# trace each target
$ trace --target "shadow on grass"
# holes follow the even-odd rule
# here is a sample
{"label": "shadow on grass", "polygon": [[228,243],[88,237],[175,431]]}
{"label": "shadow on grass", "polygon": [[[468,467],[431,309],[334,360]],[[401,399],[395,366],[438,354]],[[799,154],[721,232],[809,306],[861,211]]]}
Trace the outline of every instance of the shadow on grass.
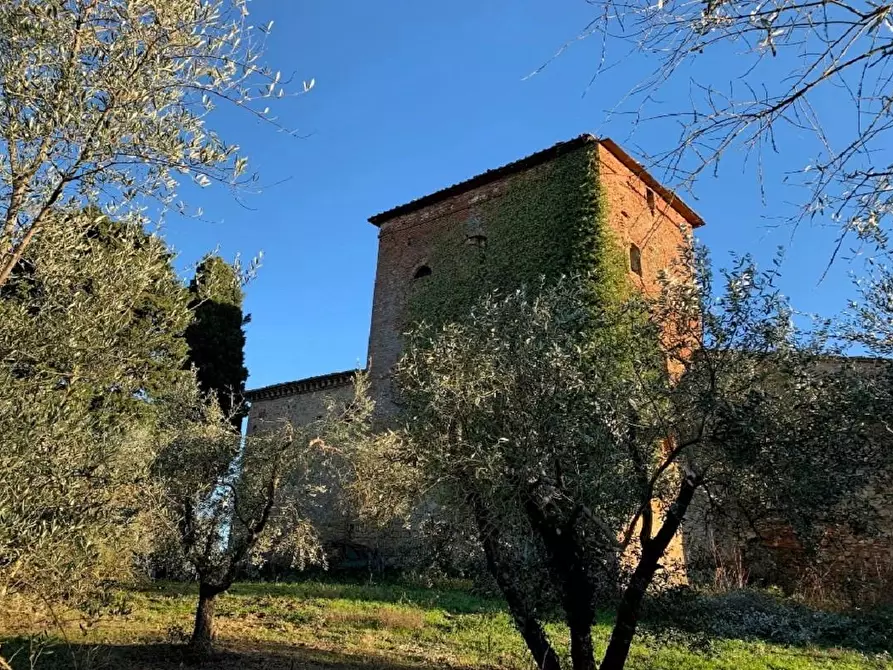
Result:
{"label": "shadow on grass", "polygon": [[759,641],[800,648],[846,649],[869,654],[893,654],[893,607],[880,607],[866,611],[844,612],[817,609],[773,593],[754,589],[745,589],[724,593],[700,593],[694,589],[681,588],[647,599],[640,627],[640,640],[650,638],[658,643],[671,641],[695,648],[707,648],[715,640]]}
{"label": "shadow on grass", "polygon": [[[799,648],[846,649],[869,654],[893,654],[893,608],[851,613],[818,610],[765,591],[745,590],[727,593],[710,594],[683,587],[648,599],[636,642],[647,646],[680,645],[695,651],[707,651],[718,640],[758,641]],[[257,608],[269,607],[268,599],[323,600],[344,600],[371,603],[399,604],[426,609],[440,609],[453,614],[488,614],[506,612],[505,604],[497,598],[481,596],[459,588],[430,588],[399,582],[342,581],[244,582],[236,584],[230,591],[230,596],[241,599]],[[173,597],[195,597],[198,591],[193,584],[163,582],[147,586],[143,593]],[[598,627],[610,630],[616,613],[605,608],[597,616]],[[556,623],[561,618],[554,613],[544,619]]]}
{"label": "shadow on grass", "polygon": [[[286,582],[239,582],[228,591],[228,595],[241,598],[292,598],[300,600],[320,599],[327,600],[341,599],[355,601],[410,605],[424,609],[440,609],[453,614],[470,614],[505,612],[505,603],[497,598],[479,595],[462,588],[427,588],[420,585],[389,581],[382,582],[334,580],[314,580]],[[138,590],[144,594],[174,597],[185,596],[198,597],[196,584],[172,582],[158,582]]]}
{"label": "shadow on grass", "polygon": [[171,670],[189,668],[209,668],[223,670],[418,670],[424,666],[392,661],[382,657],[364,657],[273,643],[259,643],[251,647],[239,648],[220,645],[213,654],[200,661],[190,658],[183,645],[164,644],[102,645],[62,645],[46,648],[31,665],[28,642],[10,641],[3,643],[3,652],[11,662],[13,670],[112,670]]}

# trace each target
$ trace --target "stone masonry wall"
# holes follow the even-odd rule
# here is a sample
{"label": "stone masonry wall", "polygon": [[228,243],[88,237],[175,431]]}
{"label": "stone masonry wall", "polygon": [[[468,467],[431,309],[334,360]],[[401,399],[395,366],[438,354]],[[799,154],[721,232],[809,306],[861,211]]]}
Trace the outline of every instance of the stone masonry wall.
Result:
{"label": "stone masonry wall", "polygon": [[[815,552],[807,552],[791,526],[758,516],[753,526],[730,505],[720,510],[711,509],[703,492],[694,500],[683,529],[686,562],[689,574],[695,581],[734,587],[746,584],[775,585],[818,600],[841,599],[857,606],[893,602],[893,471],[889,469],[873,474],[866,486],[840,503],[858,512],[865,525],[860,529],[831,525],[819,526],[820,538]],[[882,359],[858,358],[838,359],[830,358],[819,367],[831,371],[844,359],[867,377],[884,373],[887,363]],[[890,443],[889,436],[884,426],[878,426],[878,438]],[[827,448],[840,448],[839,444],[831,442]]]}
{"label": "stone masonry wall", "polygon": [[[350,401],[353,396],[353,385],[348,383],[336,387],[287,395],[281,397],[252,400],[248,418],[247,435],[251,436],[273,428],[285,419],[297,426],[305,425],[322,418],[325,412],[327,403],[330,399],[342,404]],[[332,486],[330,482],[322,482],[330,486],[329,490],[321,494],[315,502],[307,511],[308,516],[324,545],[331,551],[334,545],[339,545],[350,538],[356,522],[355,517],[343,503],[341,491]]]}
{"label": "stone masonry wall", "polygon": [[[412,535],[399,522],[380,528],[363,522],[338,485],[332,482],[320,481],[328,487],[326,491],[318,494],[307,510],[308,517],[327,551],[330,568],[353,568],[366,569],[371,567],[400,566],[418,551]],[[342,383],[320,390],[285,394],[280,397],[255,399],[251,403],[248,420],[247,435],[254,435],[285,419],[298,426],[305,425],[322,417],[330,400],[342,405],[351,401],[354,393],[353,383]]]}
{"label": "stone masonry wall", "polygon": [[282,397],[269,399],[257,399],[252,401],[248,416],[247,435],[252,435],[263,430],[265,424],[269,425],[281,420],[286,419],[299,426],[304,425],[323,417],[327,399],[331,398],[338,402],[349,402],[353,395],[353,384],[346,384],[339,387],[290,395]]}

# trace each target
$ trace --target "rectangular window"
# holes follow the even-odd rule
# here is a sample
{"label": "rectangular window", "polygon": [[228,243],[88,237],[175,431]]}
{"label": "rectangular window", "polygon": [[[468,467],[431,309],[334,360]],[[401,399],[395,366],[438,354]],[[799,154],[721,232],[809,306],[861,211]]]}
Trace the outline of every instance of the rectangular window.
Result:
{"label": "rectangular window", "polygon": [[649,187],[646,191],[646,198],[649,209],[653,215],[655,211],[655,192],[651,189]]}

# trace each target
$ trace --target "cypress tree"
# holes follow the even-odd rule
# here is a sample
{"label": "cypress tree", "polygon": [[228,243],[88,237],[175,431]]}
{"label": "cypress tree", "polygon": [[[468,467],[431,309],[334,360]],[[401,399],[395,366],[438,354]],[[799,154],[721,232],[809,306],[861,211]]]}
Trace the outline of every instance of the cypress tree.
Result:
{"label": "cypress tree", "polygon": [[208,254],[198,266],[189,288],[194,319],[184,333],[189,347],[188,364],[196,366],[198,382],[203,392],[215,394],[222,410],[238,430],[245,415],[242,399],[248,372],[244,364],[245,326],[251,317],[243,314],[242,306],[244,298],[238,268],[217,256]]}

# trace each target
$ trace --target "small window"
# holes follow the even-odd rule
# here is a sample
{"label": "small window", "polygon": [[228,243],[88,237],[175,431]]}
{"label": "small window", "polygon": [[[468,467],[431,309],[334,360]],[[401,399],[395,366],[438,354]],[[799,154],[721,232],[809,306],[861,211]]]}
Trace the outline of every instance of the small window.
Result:
{"label": "small window", "polygon": [[655,211],[655,194],[653,190],[649,188],[650,189],[646,189],[646,198],[649,210],[653,214]]}
{"label": "small window", "polygon": [[417,279],[430,276],[433,273],[430,267],[426,265],[422,265],[416,270],[414,274],[414,278]]}
{"label": "small window", "polygon": [[641,251],[635,244],[631,244],[629,249],[630,263],[630,270],[641,277],[642,275],[642,270]]}
{"label": "small window", "polygon": [[479,234],[475,234],[473,235],[469,235],[466,237],[465,244],[467,245],[474,246],[480,248],[485,248],[487,243],[487,236]]}

